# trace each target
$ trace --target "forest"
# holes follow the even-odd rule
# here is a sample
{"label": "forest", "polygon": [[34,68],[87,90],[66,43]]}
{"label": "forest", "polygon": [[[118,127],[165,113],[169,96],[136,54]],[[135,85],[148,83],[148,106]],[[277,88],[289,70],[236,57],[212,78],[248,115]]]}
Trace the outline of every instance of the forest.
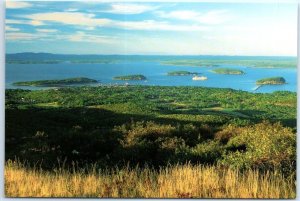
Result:
{"label": "forest", "polygon": [[284,78],[282,77],[269,77],[271,78],[266,78],[258,80],[256,82],[257,85],[271,85],[282,84],[286,84],[286,82]]}
{"label": "forest", "polygon": [[112,79],[116,80],[146,80],[147,78],[143,75],[137,74],[139,75],[129,75],[121,76],[117,76]]}
{"label": "forest", "polygon": [[211,71],[218,74],[228,74],[235,75],[239,75],[246,74],[241,70],[229,68],[217,68],[219,69],[215,69]]}
{"label": "forest", "polygon": [[96,83],[99,81],[83,77],[75,77],[77,78],[72,78],[56,80],[45,80],[31,81],[27,81],[17,82],[13,83],[13,85],[18,86],[33,86],[48,87],[61,86],[66,85],[81,84]]}

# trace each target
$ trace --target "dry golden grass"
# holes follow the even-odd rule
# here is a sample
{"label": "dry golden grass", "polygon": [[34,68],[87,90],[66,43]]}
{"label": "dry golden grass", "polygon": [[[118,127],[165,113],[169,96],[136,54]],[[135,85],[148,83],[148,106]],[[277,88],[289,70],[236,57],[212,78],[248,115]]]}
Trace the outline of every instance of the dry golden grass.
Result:
{"label": "dry golden grass", "polygon": [[193,197],[198,198],[295,198],[296,192],[295,181],[292,179],[287,180],[278,172],[268,172],[262,175],[255,171],[247,171],[241,174],[237,170],[229,169],[221,169],[215,166],[210,167],[186,165],[174,166],[163,168],[159,171],[155,171],[148,168],[141,169],[137,168],[132,169],[128,168],[112,171],[98,171],[94,168],[90,169],[88,175],[80,171],[64,170],[48,172],[37,168],[33,169],[28,169],[16,162],[7,161],[5,168],[5,192],[7,197],[99,197],[146,198],[189,198]]}

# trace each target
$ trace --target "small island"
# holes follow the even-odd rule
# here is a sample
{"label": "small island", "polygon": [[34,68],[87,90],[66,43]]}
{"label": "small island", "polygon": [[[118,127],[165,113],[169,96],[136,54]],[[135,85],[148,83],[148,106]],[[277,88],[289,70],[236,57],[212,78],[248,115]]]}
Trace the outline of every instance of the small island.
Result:
{"label": "small island", "polygon": [[117,80],[128,80],[126,81],[131,80],[146,80],[147,78],[143,75],[128,75],[124,76],[117,76],[112,79]]}
{"label": "small island", "polygon": [[171,71],[173,72],[168,72],[168,74],[166,75],[173,76],[182,76],[192,75],[196,75],[200,74],[196,72],[182,71]]}
{"label": "small island", "polygon": [[271,78],[266,78],[258,80],[256,82],[257,85],[277,85],[286,84],[286,82],[284,78],[282,77],[269,77]]}
{"label": "small island", "polygon": [[239,75],[246,74],[241,70],[229,68],[217,68],[219,69],[215,69],[211,71],[218,74],[224,74],[235,75]]}
{"label": "small island", "polygon": [[45,87],[50,87],[66,85],[79,84],[84,84],[97,83],[98,81],[96,80],[83,77],[79,77],[77,78],[72,78],[56,80],[47,80],[29,81],[17,82],[13,83],[13,85],[18,86],[28,86]]}

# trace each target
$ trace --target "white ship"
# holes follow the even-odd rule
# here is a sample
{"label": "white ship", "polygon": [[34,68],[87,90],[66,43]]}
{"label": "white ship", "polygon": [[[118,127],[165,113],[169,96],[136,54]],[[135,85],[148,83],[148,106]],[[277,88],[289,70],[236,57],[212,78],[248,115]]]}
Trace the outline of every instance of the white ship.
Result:
{"label": "white ship", "polygon": [[205,76],[195,76],[191,79],[194,80],[207,80],[207,77]]}

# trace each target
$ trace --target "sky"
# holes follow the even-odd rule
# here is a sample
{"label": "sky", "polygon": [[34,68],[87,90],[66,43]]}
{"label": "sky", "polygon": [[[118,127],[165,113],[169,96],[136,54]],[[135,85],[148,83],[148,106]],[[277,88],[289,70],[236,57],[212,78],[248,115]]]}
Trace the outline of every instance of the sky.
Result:
{"label": "sky", "polygon": [[6,53],[33,52],[42,52],[66,54],[128,54],[151,55],[241,55],[264,56],[297,56],[297,3],[233,3],[175,2],[171,3],[161,2],[125,2],[121,3],[109,2],[104,3],[92,1],[68,1],[64,2],[54,1],[6,1]]}

